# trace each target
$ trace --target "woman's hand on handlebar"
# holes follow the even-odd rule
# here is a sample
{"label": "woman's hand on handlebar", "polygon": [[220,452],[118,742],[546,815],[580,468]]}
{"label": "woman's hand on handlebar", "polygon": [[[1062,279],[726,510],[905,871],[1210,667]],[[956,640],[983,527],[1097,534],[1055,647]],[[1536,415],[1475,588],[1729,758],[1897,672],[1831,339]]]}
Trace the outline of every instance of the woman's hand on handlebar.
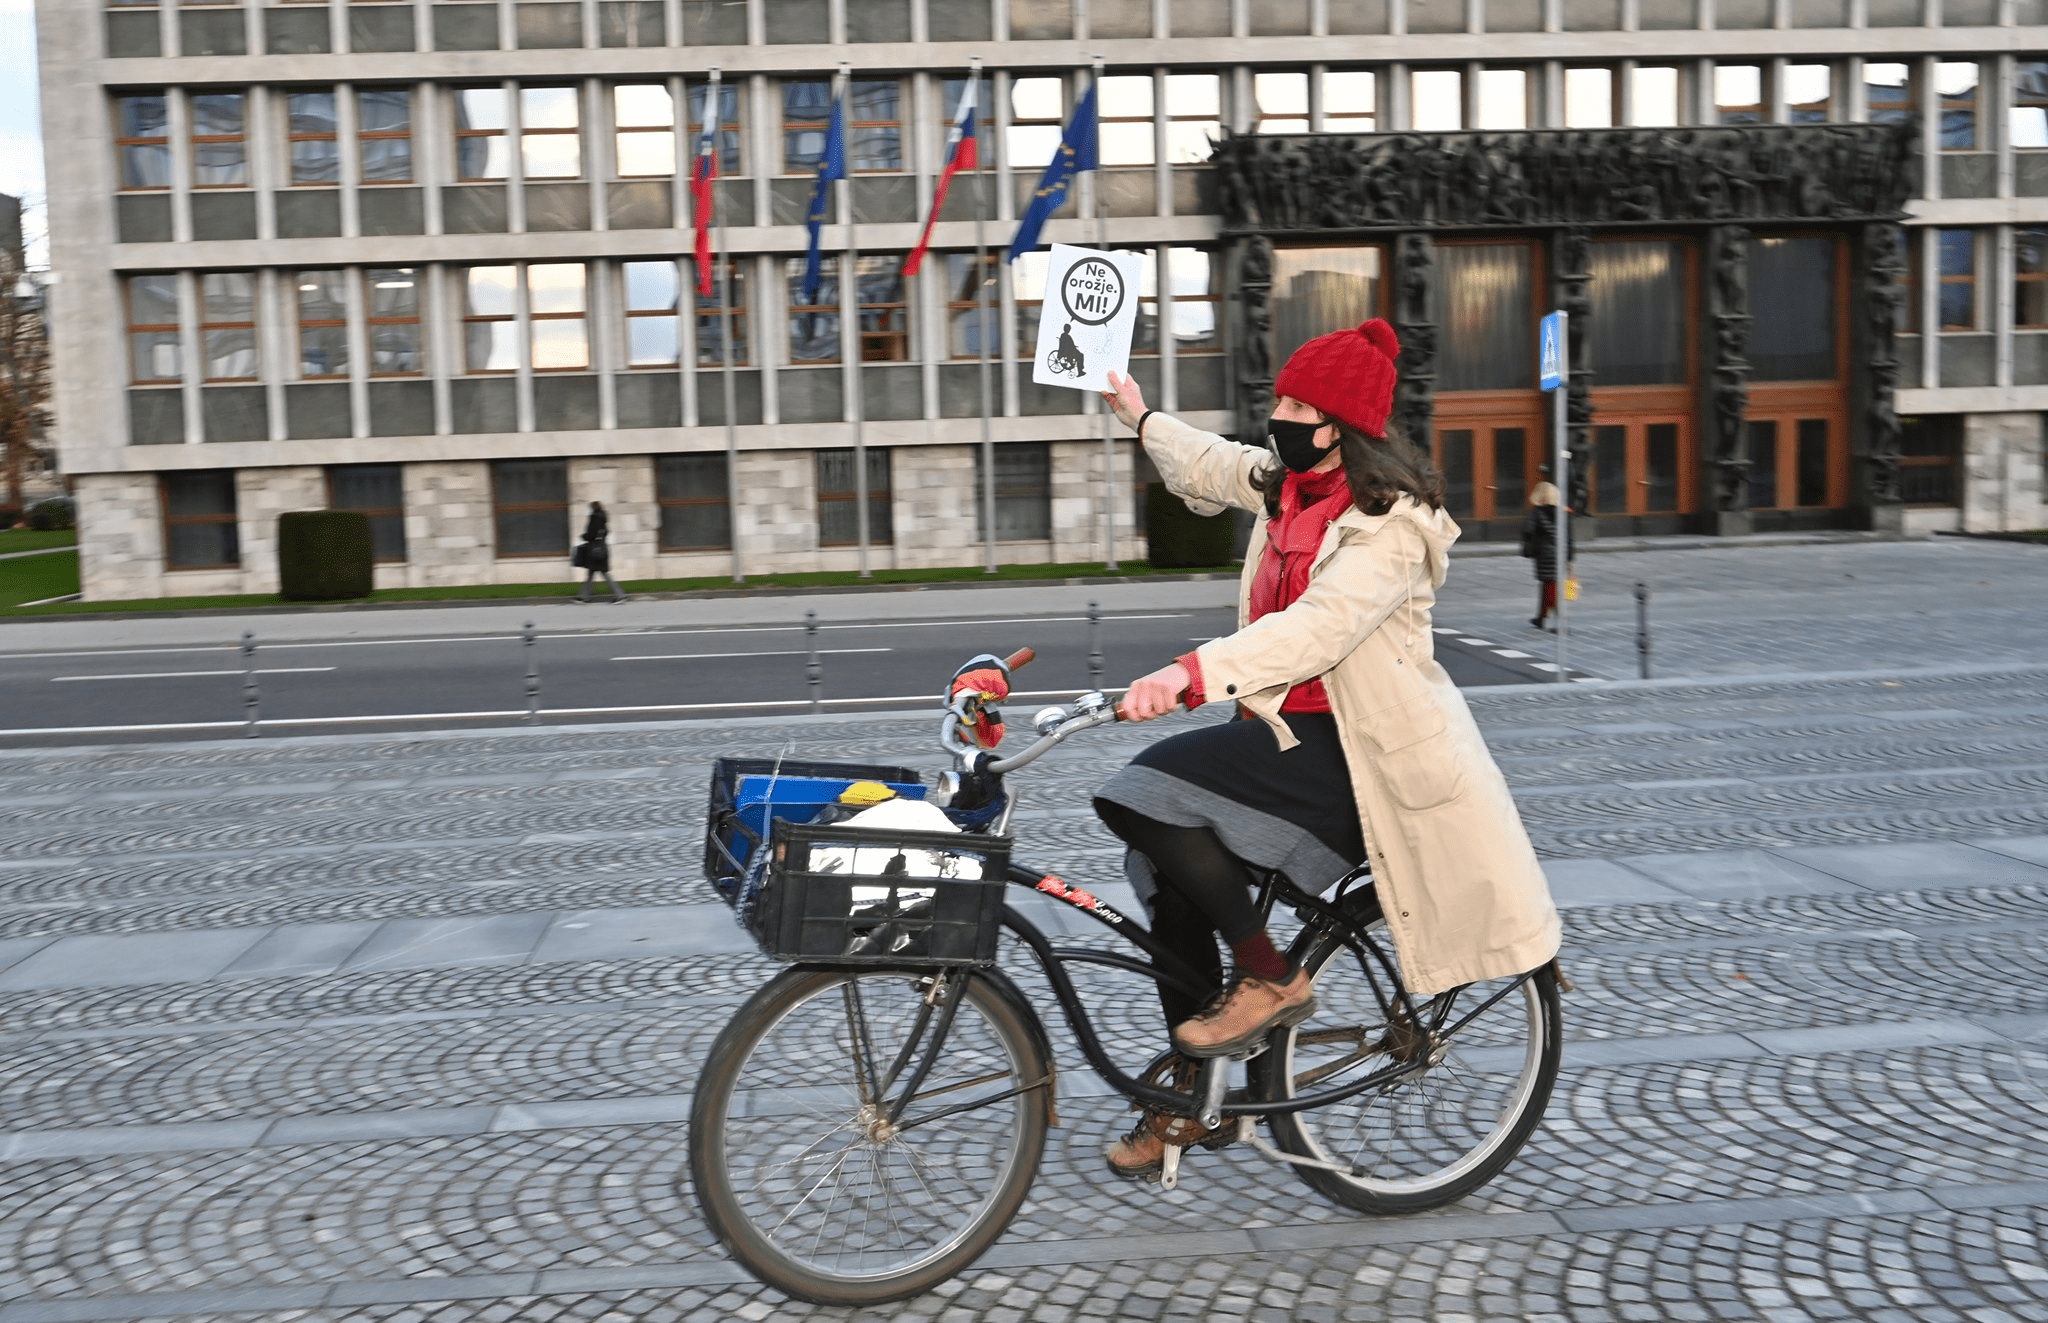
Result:
{"label": "woman's hand on handlebar", "polygon": [[1172,712],[1181,705],[1182,698],[1192,682],[1192,677],[1184,666],[1176,662],[1131,683],[1118,707],[1119,714],[1124,720],[1139,721],[1152,719]]}
{"label": "woman's hand on handlebar", "polygon": [[1101,393],[1103,399],[1118,419],[1127,426],[1134,428],[1147,410],[1140,388],[1135,381],[1111,371],[1106,375],[1111,389]]}

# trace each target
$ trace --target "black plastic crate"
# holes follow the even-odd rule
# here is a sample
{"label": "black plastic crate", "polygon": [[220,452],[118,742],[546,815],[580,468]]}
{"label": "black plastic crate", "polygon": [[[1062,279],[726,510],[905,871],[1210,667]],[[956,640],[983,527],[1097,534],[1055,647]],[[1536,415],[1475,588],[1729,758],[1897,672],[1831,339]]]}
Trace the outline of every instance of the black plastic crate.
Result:
{"label": "black plastic crate", "polygon": [[764,952],[778,959],[833,964],[954,965],[989,964],[995,959],[1011,843],[1009,838],[968,833],[920,832],[863,829],[842,824],[805,825],[777,819],[761,888],[744,918]]}
{"label": "black plastic crate", "polygon": [[[728,757],[716,759],[710,781],[704,856],[705,877],[728,903],[737,905],[747,891],[748,875],[766,835],[766,825],[778,818],[794,817],[806,822],[822,804],[831,800],[845,784],[860,780],[878,780],[913,798],[922,798],[923,787],[919,772],[902,766],[789,759]],[[740,780],[750,776],[775,776],[779,782],[777,800],[764,812],[747,814],[737,800]]]}

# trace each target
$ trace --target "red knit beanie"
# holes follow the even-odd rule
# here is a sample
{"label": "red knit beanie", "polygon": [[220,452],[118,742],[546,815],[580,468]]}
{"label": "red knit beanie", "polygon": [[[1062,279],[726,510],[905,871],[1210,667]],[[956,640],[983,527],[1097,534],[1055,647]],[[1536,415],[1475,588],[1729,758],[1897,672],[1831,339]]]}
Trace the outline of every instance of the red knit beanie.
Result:
{"label": "red knit beanie", "polygon": [[1281,371],[1274,385],[1275,396],[1289,396],[1375,437],[1384,436],[1397,375],[1395,360],[1401,347],[1393,329],[1385,320],[1374,318],[1357,327],[1313,338],[1295,351]]}

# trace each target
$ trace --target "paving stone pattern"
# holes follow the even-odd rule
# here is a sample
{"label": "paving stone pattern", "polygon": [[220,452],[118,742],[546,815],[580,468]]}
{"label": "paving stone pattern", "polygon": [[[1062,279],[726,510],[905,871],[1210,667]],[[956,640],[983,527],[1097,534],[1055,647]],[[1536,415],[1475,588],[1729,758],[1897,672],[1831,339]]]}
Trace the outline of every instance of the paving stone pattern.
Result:
{"label": "paving stone pattern", "polygon": [[[2014,663],[1825,680],[1724,680],[1472,694],[1568,914],[1565,1068],[1542,1130],[1507,1173],[1459,1206],[1406,1220],[1358,1218],[1245,1149],[1194,1155],[1178,1191],[1114,1182],[1099,1155],[1130,1114],[1085,1068],[1060,1025],[1061,1113],[1038,1183],[1007,1237],[971,1272],[922,1299],[864,1313],[799,1305],[755,1283],[721,1254],[696,1213],[683,1149],[690,1088],[712,1036],[771,972],[698,880],[704,778],[716,753],[761,751],[939,766],[927,721],[875,717],[0,752],[0,1319],[331,1320],[907,1318],[1003,1323],[1067,1319],[2048,1319],[2048,668]],[[1092,788],[1160,728],[1114,728],[1060,751],[1020,780],[1019,854],[1121,898],[1118,851],[1087,810]],[[1132,1063],[1156,1050],[1156,1008],[1136,979],[1093,971],[1081,981],[1111,1050]],[[1015,949],[1003,959],[1026,988],[1042,988]]]}

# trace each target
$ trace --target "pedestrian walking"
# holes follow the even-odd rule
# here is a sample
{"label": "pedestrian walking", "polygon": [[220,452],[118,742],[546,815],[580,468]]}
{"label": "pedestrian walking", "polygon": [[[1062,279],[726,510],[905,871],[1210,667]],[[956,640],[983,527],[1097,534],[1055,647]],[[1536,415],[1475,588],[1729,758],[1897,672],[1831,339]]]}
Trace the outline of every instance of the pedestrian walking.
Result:
{"label": "pedestrian walking", "polygon": [[[1555,626],[1547,623],[1550,615],[1556,608],[1559,580],[1570,571],[1569,512],[1562,509],[1558,488],[1548,480],[1541,482],[1531,491],[1521,539],[1521,556],[1532,559],[1538,586],[1538,612],[1530,621],[1532,628],[1555,632]],[[1561,511],[1563,511],[1566,542],[1564,558],[1559,556],[1558,531]]]}
{"label": "pedestrian walking", "polygon": [[579,604],[588,602],[593,581],[600,573],[613,593],[612,603],[625,601],[627,596],[611,573],[608,544],[608,517],[600,501],[592,500],[590,504],[590,512],[577,547],[572,556],[572,565],[585,570],[585,578],[575,598]]}

